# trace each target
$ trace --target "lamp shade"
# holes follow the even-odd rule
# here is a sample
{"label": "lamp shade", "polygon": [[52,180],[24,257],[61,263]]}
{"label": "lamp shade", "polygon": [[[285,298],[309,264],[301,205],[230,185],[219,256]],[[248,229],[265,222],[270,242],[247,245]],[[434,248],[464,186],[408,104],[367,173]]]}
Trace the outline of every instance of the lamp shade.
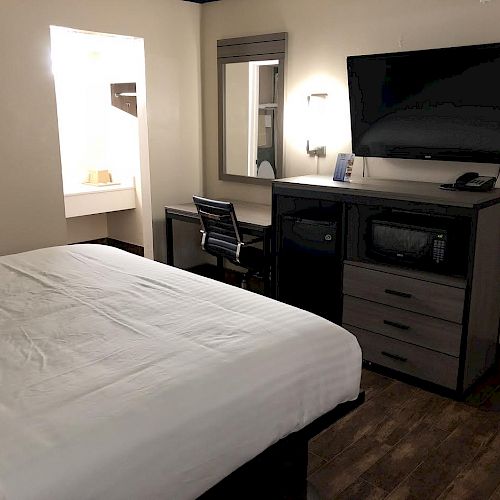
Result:
{"label": "lamp shade", "polygon": [[308,154],[315,156],[326,156],[326,101],[328,94],[324,93],[319,94],[312,94],[308,96],[308,117],[307,121],[308,126],[307,149]]}

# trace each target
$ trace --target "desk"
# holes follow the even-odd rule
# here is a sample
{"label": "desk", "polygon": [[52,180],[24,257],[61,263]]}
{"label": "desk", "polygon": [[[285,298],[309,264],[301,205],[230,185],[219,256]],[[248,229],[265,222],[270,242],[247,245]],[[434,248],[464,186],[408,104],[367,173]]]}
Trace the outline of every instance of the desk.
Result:
{"label": "desk", "polygon": [[[227,200],[232,202],[235,210],[241,232],[246,235],[251,235],[263,238],[263,249],[266,262],[271,262],[271,249],[272,223],[271,206],[260,204],[231,200]],[[173,220],[177,220],[192,223],[199,224],[199,217],[194,203],[181,204],[165,206],[166,235],[167,253],[167,264],[174,265],[173,237]],[[270,288],[270,279],[269,276],[264,280],[265,288],[265,294],[269,296]],[[222,265],[222,259],[218,259],[218,266]]]}

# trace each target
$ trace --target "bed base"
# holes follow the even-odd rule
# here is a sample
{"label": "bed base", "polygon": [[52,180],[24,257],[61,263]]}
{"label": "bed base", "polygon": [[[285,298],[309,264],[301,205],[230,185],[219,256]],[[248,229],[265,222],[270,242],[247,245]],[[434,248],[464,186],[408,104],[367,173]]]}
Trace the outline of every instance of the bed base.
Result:
{"label": "bed base", "polygon": [[366,395],[362,390],[356,400],[340,404],[331,411],[320,417],[301,430],[285,437],[239,468],[199,497],[199,500],[242,499],[303,500],[307,499],[307,483],[308,441],[341,418],[355,409],[363,403]]}

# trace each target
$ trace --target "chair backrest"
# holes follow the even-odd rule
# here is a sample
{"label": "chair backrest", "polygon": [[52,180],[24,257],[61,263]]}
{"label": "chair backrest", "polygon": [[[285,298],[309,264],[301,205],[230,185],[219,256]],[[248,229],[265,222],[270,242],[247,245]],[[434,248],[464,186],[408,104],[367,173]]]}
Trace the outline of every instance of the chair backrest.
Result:
{"label": "chair backrest", "polygon": [[233,203],[193,196],[193,200],[197,209],[200,219],[202,231],[202,248],[209,253],[216,256],[221,256],[239,264],[239,255],[241,247],[243,244],[234,209]]}

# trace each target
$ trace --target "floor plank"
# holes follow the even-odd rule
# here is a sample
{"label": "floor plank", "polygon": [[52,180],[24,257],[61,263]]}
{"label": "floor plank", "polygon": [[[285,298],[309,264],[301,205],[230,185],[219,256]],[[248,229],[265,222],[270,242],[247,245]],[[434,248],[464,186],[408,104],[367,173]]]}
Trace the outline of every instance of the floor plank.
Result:
{"label": "floor plank", "polygon": [[376,486],[369,483],[362,479],[359,479],[353,483],[341,493],[335,497],[338,500],[379,500],[384,499],[387,495],[386,491]]}
{"label": "floor plank", "polygon": [[468,466],[486,443],[491,439],[498,430],[488,419],[476,418],[468,418],[463,425],[457,427],[438,447],[431,451],[427,459],[422,463],[387,497],[392,500],[401,499],[418,498],[433,499],[438,497],[464,468]]}
{"label": "floor plank", "polygon": [[401,482],[409,474],[429,455],[430,451],[442,442],[448,436],[448,432],[433,428],[430,424],[420,423],[404,438],[376,463],[362,475],[362,478],[374,485],[389,491],[395,489]]}
{"label": "floor plank", "polygon": [[310,443],[309,448],[311,452],[325,459],[331,459],[364,436],[373,432],[380,422],[386,418],[385,408],[371,401],[365,403],[359,408],[315,438]]}
{"label": "floor plank", "polygon": [[475,413],[475,409],[460,402],[452,402],[445,407],[434,423],[435,427],[445,430],[452,431],[460,425]]}
{"label": "floor plank", "polygon": [[364,436],[338,456],[329,462],[309,477],[309,481],[313,484],[322,496],[322,498],[332,498],[339,494],[358,480],[361,474],[369,468],[391,449],[390,445],[382,444],[367,436]]}
{"label": "floor plank", "polygon": [[307,472],[308,476],[315,472],[317,470],[323,465],[327,463],[327,461],[318,456],[313,453],[309,452],[308,457],[308,470]]}
{"label": "floor plank", "polygon": [[404,405],[397,409],[393,413],[393,418],[403,422],[426,423],[433,424],[438,420],[449,405],[453,404],[453,401],[435,394],[421,390],[418,390],[411,399],[407,400]]}
{"label": "floor plank", "polygon": [[410,432],[418,423],[416,424],[410,421],[402,421],[388,416],[379,423],[373,432],[372,437],[379,442],[394,446]]}
{"label": "floor plank", "polygon": [[369,400],[385,389],[395,381],[390,378],[369,370],[363,370],[361,380],[361,386],[365,391],[365,398],[367,402]]}
{"label": "floor plank", "polygon": [[500,484],[500,436],[498,433],[474,460],[471,466],[458,475],[452,483],[448,487],[442,496],[443,499],[451,500],[456,499],[489,498]]}
{"label": "floor plank", "polygon": [[500,500],[500,485],[493,493],[489,498],[488,500]]}
{"label": "floor plank", "polygon": [[386,409],[392,412],[406,404],[410,400],[414,398],[421,390],[399,381],[394,381],[382,391],[375,395],[372,399],[377,405]]}

